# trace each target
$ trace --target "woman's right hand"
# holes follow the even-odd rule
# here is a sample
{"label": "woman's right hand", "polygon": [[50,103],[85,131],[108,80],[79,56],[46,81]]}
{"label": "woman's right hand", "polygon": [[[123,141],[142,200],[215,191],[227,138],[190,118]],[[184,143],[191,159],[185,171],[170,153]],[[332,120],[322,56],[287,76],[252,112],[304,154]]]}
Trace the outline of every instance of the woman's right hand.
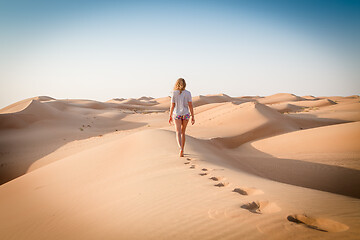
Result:
{"label": "woman's right hand", "polygon": [[171,115],[169,117],[169,122],[170,126],[173,121],[173,119]]}
{"label": "woman's right hand", "polygon": [[195,119],[196,118],[192,117],[191,120],[192,125],[194,125],[195,121]]}

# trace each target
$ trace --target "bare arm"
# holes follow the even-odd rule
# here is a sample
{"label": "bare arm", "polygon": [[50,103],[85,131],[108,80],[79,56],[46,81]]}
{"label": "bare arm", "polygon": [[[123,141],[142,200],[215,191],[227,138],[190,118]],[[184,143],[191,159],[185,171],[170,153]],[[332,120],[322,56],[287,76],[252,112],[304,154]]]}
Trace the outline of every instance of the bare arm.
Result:
{"label": "bare arm", "polygon": [[173,122],[172,115],[175,107],[175,103],[172,103],[171,106],[170,111],[169,122],[171,125],[172,120]]}
{"label": "bare arm", "polygon": [[188,102],[189,109],[191,114],[192,119],[191,120],[192,126],[195,122],[195,120],[193,107],[192,102]]}

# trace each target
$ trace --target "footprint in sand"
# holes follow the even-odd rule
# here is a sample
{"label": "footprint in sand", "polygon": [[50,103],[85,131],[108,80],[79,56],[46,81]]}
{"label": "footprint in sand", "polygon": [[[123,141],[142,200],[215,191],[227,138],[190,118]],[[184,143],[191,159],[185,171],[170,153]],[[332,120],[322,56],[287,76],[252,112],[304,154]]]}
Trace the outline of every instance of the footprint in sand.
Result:
{"label": "footprint in sand", "polygon": [[198,174],[201,176],[205,176],[209,174],[205,172],[206,173],[202,173]]}
{"label": "footprint in sand", "polygon": [[246,217],[240,209],[235,209],[231,206],[226,207],[224,206],[217,208],[210,208],[208,211],[208,217],[212,219],[229,218],[242,218]]}
{"label": "footprint in sand", "polygon": [[203,168],[200,170],[207,172],[207,171],[211,171],[212,169],[207,168]]}
{"label": "footprint in sand", "polygon": [[221,182],[219,183],[214,185],[214,186],[221,187],[225,187],[229,185],[229,182]]}
{"label": "footprint in sand", "polygon": [[194,164],[190,166],[190,169],[192,169],[196,168],[196,165]]}
{"label": "footprint in sand", "polygon": [[220,181],[225,179],[225,178],[220,176],[218,177],[212,176],[214,177],[208,178],[214,181]]}
{"label": "footprint in sand", "polygon": [[340,223],[330,219],[310,217],[304,214],[297,214],[295,215],[290,215],[286,218],[290,221],[293,222],[300,224],[303,224],[308,227],[314,229],[321,231],[328,232],[340,232],[348,230],[349,228],[347,225]]}
{"label": "footprint in sand", "polygon": [[225,217],[225,213],[224,209],[209,209],[208,212],[208,217],[212,219],[218,219],[224,217]]}
{"label": "footprint in sand", "polygon": [[190,164],[192,160],[193,162],[194,160],[195,159],[188,158],[185,159],[188,161],[183,164]]}
{"label": "footprint in sand", "polygon": [[243,205],[240,207],[248,210],[251,212],[259,214],[268,213],[273,213],[281,211],[281,207],[280,209],[275,203],[264,200],[265,201],[255,201]]}
{"label": "footprint in sand", "polygon": [[257,195],[265,193],[261,190],[254,188],[242,187],[238,187],[240,188],[236,188],[232,191],[238,193],[242,195]]}

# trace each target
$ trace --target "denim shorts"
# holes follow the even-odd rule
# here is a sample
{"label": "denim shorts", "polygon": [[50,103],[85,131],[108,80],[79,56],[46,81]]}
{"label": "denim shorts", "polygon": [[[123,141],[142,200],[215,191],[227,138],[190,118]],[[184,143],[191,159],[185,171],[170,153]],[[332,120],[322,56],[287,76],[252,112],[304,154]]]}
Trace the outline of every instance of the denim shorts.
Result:
{"label": "denim shorts", "polygon": [[180,119],[185,120],[189,120],[190,118],[190,114],[185,114],[187,115],[177,115],[176,114],[175,119],[179,120]]}

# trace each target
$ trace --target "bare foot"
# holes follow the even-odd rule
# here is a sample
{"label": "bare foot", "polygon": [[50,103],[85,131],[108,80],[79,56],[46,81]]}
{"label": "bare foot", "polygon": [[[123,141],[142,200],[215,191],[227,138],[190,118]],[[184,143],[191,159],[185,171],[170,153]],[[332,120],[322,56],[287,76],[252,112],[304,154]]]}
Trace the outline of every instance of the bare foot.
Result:
{"label": "bare foot", "polygon": [[184,157],[183,150],[181,148],[179,155],[180,157]]}

